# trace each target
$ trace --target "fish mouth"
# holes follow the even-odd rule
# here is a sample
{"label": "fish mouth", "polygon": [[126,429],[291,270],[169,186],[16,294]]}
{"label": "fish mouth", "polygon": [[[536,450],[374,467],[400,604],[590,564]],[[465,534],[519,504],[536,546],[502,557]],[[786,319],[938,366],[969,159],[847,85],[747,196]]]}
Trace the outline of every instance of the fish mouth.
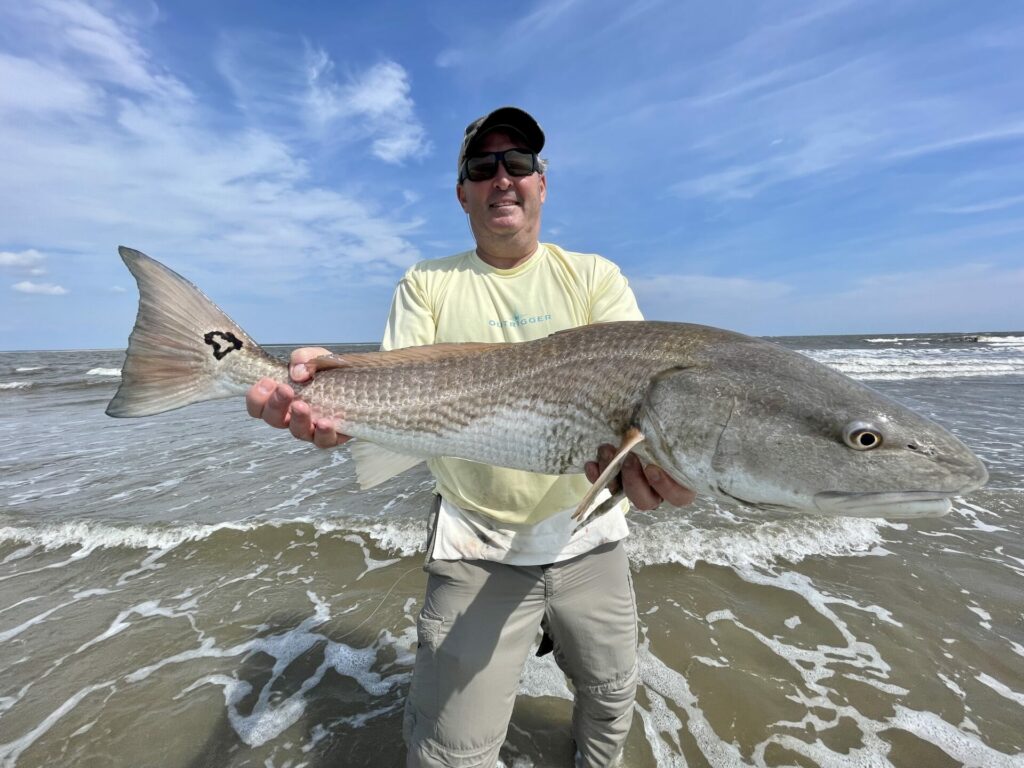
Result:
{"label": "fish mouth", "polygon": [[827,491],[815,494],[813,500],[817,509],[823,513],[847,516],[897,518],[938,517],[948,513],[952,506],[950,495],[945,493],[925,491],[863,493],[852,493],[837,491]]}

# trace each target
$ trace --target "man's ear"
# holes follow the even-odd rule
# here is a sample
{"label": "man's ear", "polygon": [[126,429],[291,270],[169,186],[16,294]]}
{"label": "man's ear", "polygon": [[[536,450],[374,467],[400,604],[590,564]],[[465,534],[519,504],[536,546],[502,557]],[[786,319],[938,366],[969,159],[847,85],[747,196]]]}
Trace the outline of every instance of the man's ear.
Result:
{"label": "man's ear", "polygon": [[456,195],[459,202],[464,212],[468,213],[467,205],[468,205],[462,183],[457,183],[456,188]]}
{"label": "man's ear", "polygon": [[541,203],[544,203],[546,199],[546,174],[540,174],[540,199]]}

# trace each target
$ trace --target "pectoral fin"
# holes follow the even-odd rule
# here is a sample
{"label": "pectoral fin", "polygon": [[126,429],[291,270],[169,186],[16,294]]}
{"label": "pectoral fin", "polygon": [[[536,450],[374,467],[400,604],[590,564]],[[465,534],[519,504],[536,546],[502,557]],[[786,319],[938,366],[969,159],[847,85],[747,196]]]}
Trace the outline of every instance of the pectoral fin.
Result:
{"label": "pectoral fin", "polygon": [[619,471],[623,462],[633,448],[645,440],[645,436],[637,428],[631,427],[625,434],[615,456],[598,478],[591,486],[579,504],[573,515],[574,521],[583,519],[599,493],[612,481]]}
{"label": "pectoral fin", "polygon": [[593,507],[592,511],[573,529],[573,534],[575,534],[585,527],[617,507],[625,497],[624,493],[621,490],[616,493],[611,495],[599,504]]}
{"label": "pectoral fin", "polygon": [[350,451],[356,463],[356,471],[357,479],[361,489],[368,489],[410,469],[424,460],[422,456],[412,456],[395,452],[382,447],[374,443],[361,440],[351,442]]}

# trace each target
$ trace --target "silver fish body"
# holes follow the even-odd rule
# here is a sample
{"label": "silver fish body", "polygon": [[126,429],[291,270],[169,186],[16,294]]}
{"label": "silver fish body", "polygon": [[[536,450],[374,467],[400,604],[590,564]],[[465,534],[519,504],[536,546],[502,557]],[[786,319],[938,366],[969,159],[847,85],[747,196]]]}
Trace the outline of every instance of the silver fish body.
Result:
{"label": "silver fish body", "polygon": [[[399,351],[335,356],[319,361],[315,380],[297,392],[317,414],[335,419],[341,432],[414,459],[447,456],[548,474],[580,473],[602,443],[620,444],[631,433],[630,447],[645,461],[658,464],[680,483],[701,492],[757,507],[827,514],[900,517],[944,514],[952,498],[980,488],[987,480],[986,469],[967,447],[942,427],[836,371],[771,342],[720,329],[680,323],[624,322],[585,326],[521,344],[445,344]],[[140,284],[140,311],[130,340],[120,388],[107,411],[114,416],[149,415],[203,400],[240,394],[264,375],[287,382],[287,367],[267,354],[188,281],[140,252],[122,248],[120,253]]]}

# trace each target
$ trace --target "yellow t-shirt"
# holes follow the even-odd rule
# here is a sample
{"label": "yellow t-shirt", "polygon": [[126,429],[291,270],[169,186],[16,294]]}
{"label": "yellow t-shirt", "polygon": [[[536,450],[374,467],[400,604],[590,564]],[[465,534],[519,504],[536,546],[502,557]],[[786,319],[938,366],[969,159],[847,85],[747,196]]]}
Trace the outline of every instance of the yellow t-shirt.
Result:
{"label": "yellow t-shirt", "polygon": [[[470,250],[447,258],[420,262],[408,270],[396,289],[382,345],[385,350],[445,342],[521,342],[541,338],[555,332],[591,323],[642,319],[635,297],[617,266],[598,255],[569,252],[550,244],[541,244],[533,257],[509,270],[493,268]],[[590,486],[584,475],[544,475],[449,458],[428,461],[437,482],[437,491],[457,506],[489,516],[504,523],[534,524],[562,510],[575,507]]]}

